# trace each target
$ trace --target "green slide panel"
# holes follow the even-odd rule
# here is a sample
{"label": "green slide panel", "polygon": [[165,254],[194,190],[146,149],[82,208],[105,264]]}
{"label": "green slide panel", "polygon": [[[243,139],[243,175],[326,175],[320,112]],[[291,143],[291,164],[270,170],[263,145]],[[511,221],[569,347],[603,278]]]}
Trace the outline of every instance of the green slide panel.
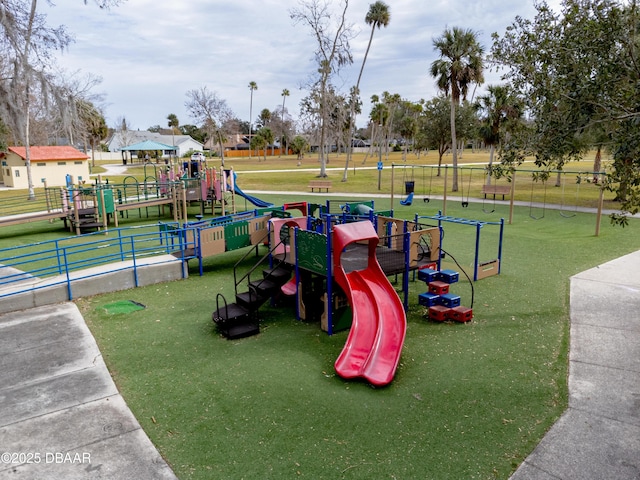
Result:
{"label": "green slide panel", "polygon": [[114,199],[113,190],[111,189],[100,189],[96,191],[97,202],[98,204],[98,211],[101,215],[103,211],[102,208],[102,199],[104,196],[105,213],[109,214],[115,211]]}

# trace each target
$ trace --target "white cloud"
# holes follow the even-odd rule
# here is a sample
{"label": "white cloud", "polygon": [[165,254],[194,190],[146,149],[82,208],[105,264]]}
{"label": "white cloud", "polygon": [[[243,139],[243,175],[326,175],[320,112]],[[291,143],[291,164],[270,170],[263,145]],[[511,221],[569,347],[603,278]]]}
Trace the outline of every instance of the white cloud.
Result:
{"label": "white cloud", "polygon": [[[258,83],[253,106],[254,117],[264,108],[274,109],[282,103],[281,91],[286,88],[291,92],[286,106],[293,115],[297,114],[299,101],[307,93],[299,88],[315,70],[313,56],[316,45],[307,26],[292,24],[288,11],[299,6],[296,1],[204,0],[130,0],[108,11],[98,9],[91,2],[85,7],[80,0],[67,0],[50,8],[42,2],[42,11],[47,13],[51,24],[64,24],[77,40],[58,60],[61,67],[71,71],[80,70],[103,77],[103,83],[96,89],[106,94],[106,114],[108,123],[113,126],[118,117],[125,116],[135,128],[144,129],[156,124],[165,125],[168,113],[175,113],[183,124],[191,122],[184,107],[186,91],[205,85],[224,99],[239,118],[249,120],[249,81]],[[389,91],[411,100],[428,99],[436,93],[433,80],[429,75],[429,65],[436,57],[431,41],[449,25],[475,29],[488,51],[492,31],[502,33],[517,15],[531,18],[535,12],[532,0],[490,0],[470,2],[463,0],[388,0],[392,19],[387,27],[376,30],[361,83],[361,92],[366,113],[371,95]],[[355,83],[369,38],[370,28],[363,20],[372,0],[350,0],[348,17],[359,35],[351,41],[354,64],[342,72],[335,84],[345,92]],[[364,123],[364,114],[358,121]]]}

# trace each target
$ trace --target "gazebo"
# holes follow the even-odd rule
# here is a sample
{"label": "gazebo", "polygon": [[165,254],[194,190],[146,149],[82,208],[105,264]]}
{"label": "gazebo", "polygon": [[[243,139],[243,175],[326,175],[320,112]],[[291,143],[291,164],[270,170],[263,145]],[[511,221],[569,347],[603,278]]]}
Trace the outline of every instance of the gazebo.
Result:
{"label": "gazebo", "polygon": [[[120,150],[123,152],[142,151],[162,151],[162,155],[169,154],[173,153],[174,155],[178,148],[179,147],[167,145],[162,143],[150,140],[145,140],[145,141],[122,147]],[[123,155],[123,164],[127,163],[127,158]]]}

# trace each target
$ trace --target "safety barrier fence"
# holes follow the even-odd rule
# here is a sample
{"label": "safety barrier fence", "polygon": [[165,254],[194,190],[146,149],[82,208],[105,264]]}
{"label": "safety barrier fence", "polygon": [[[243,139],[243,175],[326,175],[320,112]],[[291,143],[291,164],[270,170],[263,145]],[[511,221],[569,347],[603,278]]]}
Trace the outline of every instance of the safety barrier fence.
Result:
{"label": "safety barrier fence", "polygon": [[[107,236],[102,232],[0,249],[0,302],[18,294],[59,285],[66,285],[69,300],[75,298],[72,287],[75,283],[120,271],[129,271],[133,273],[135,286],[138,286],[138,269],[149,264],[149,258],[156,257],[152,263],[171,263],[177,259],[188,260],[185,252],[195,252],[195,241],[188,241],[195,236],[177,233],[186,230],[177,228],[171,232],[156,225],[112,229]],[[173,258],[165,257],[172,254]]]}

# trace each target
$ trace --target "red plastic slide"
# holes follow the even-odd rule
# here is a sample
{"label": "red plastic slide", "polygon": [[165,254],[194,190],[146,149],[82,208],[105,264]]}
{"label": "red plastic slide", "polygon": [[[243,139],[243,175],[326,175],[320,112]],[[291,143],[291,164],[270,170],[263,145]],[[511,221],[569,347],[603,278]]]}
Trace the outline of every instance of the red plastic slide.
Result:
{"label": "red plastic slide", "polygon": [[[335,226],[333,231],[334,247],[334,274],[337,282],[345,292],[352,307],[353,317],[351,329],[345,346],[335,363],[336,373],[346,379],[361,377],[377,386],[384,386],[392,381],[399,361],[406,331],[406,317],[401,300],[379,265],[375,253],[379,237],[370,221],[359,222]],[[346,246],[357,241],[369,240],[367,268],[346,273],[341,264],[341,257]]]}

